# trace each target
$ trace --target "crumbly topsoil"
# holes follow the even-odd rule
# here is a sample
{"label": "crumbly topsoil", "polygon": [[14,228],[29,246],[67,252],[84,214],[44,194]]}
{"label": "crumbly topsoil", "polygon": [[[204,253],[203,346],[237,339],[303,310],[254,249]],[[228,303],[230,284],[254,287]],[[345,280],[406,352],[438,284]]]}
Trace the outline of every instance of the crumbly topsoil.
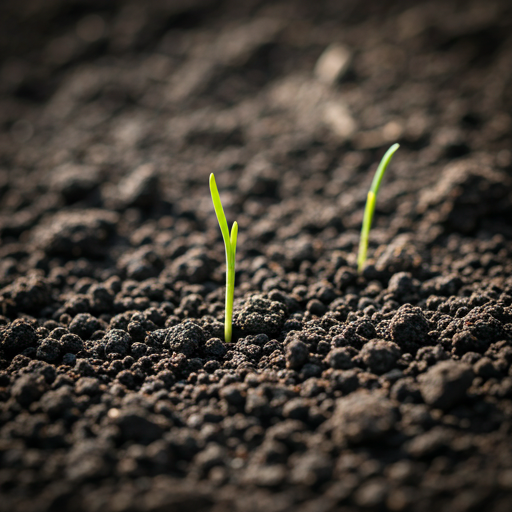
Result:
{"label": "crumbly topsoil", "polygon": [[[507,0],[463,2],[229,0],[46,2],[5,0],[0,4],[0,508],[13,512],[237,512],[443,512],[510,512],[512,505],[512,10]],[[233,344],[223,344],[224,249],[208,190],[208,173],[215,172],[229,223],[239,222]],[[365,198],[376,164],[387,147],[397,140],[401,145],[381,186],[366,271],[357,275],[355,257]]]}

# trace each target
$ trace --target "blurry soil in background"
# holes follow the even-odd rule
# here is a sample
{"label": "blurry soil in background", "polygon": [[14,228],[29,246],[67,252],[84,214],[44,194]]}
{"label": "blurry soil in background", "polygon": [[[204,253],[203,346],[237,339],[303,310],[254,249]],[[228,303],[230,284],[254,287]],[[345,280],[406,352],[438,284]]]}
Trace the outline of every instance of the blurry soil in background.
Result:
{"label": "blurry soil in background", "polygon": [[[512,9],[505,0],[468,2],[188,0],[113,1],[4,0],[0,11],[0,496],[11,512],[181,511],[308,512],[403,511],[508,512],[512,505]],[[225,251],[208,189],[209,173],[214,171],[228,222],[239,222],[233,344],[223,344]],[[370,243],[369,260],[363,276],[356,273],[356,254],[366,195],[379,159],[394,141],[401,144],[381,185]]]}

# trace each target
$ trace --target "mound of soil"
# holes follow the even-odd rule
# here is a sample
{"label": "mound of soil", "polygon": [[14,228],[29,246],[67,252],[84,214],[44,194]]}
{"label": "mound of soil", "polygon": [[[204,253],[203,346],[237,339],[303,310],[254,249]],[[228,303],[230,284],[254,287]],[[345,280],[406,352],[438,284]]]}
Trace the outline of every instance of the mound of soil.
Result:
{"label": "mound of soil", "polygon": [[[172,0],[124,1],[6,0],[0,4],[0,486],[2,505],[11,512],[213,512],[511,511],[512,504],[512,9],[506,0],[440,1]],[[228,221],[239,223],[233,343],[223,343],[225,250],[207,186],[209,173],[215,172]],[[401,144],[382,184],[370,244],[370,258],[362,275],[356,272],[356,254],[366,194],[377,162],[393,141]]]}

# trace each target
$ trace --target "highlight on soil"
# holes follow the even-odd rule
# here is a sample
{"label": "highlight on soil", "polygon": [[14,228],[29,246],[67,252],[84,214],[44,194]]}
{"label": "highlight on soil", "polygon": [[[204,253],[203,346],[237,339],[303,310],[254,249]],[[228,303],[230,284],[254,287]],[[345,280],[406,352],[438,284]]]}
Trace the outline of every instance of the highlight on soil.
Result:
{"label": "highlight on soil", "polygon": [[236,248],[238,229],[238,225],[236,221],[232,224],[231,235],[229,229],[220,198],[215,179],[214,174],[211,172],[209,182],[212,199],[215,211],[225,244],[226,260],[226,285],[225,308],[225,342],[231,342],[232,334],[232,322],[233,304],[235,277],[235,262]]}
{"label": "highlight on soil", "polygon": [[367,257],[367,253],[370,231],[376,204],[376,197],[384,174],[394,154],[400,146],[395,142],[387,151],[384,155],[376,171],[369,191],[367,197],[362,226],[357,262],[358,268],[358,272],[362,274]]}

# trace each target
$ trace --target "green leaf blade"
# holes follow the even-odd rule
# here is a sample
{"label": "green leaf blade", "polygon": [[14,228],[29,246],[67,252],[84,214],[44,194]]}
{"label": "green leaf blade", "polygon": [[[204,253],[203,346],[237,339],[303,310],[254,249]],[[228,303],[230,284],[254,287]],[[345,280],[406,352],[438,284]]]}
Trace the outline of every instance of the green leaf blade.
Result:
{"label": "green leaf blade", "polygon": [[367,195],[367,201],[365,210],[364,215],[357,262],[358,266],[358,272],[361,273],[364,267],[365,262],[366,262],[368,245],[369,241],[369,235],[375,207],[376,197],[374,193],[370,190]]}
{"label": "green leaf blade", "polygon": [[369,191],[367,195],[367,199],[364,214],[361,232],[359,248],[357,260],[358,272],[362,273],[366,262],[370,231],[375,209],[377,196],[384,174],[394,154],[399,148],[399,144],[395,143],[387,150],[380,162],[375,174]]}
{"label": "green leaf blade", "polygon": [[228,255],[228,250],[230,250],[231,243],[230,242],[229,230],[226,218],[220,198],[220,197],[213,172],[212,174],[211,172],[209,181],[212,200],[214,208],[219,224],[226,248],[226,252]]}
{"label": "green leaf blade", "polygon": [[238,225],[236,221],[234,222],[230,233],[213,173],[210,176],[210,188],[213,204],[225,244],[226,262],[226,284],[225,307],[225,314],[224,337],[226,343],[230,343],[232,339],[232,323],[235,277],[235,260],[238,229]]}
{"label": "green leaf blade", "polygon": [[400,146],[397,142],[390,147],[384,155],[380,162],[371,185],[370,189],[376,196],[380,187],[380,185],[386,170],[394,154]]}
{"label": "green leaf blade", "polygon": [[231,256],[234,264],[236,253],[237,238],[238,232],[238,225],[236,221],[233,224],[231,231],[230,242]]}

